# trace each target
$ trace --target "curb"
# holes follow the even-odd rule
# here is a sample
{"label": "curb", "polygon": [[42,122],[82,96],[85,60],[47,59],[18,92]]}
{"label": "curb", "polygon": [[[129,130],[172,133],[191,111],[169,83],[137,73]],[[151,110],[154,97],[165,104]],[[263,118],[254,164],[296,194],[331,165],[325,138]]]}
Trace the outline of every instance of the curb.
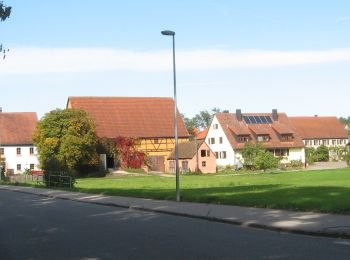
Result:
{"label": "curb", "polygon": [[[41,197],[53,198],[54,199],[67,200],[82,203],[122,208],[147,212],[159,213],[164,214],[204,220],[234,225],[246,228],[251,228],[262,229],[277,232],[289,233],[294,234],[314,236],[346,239],[350,239],[350,234],[344,232],[316,231],[308,231],[300,229],[287,228],[279,227],[275,227],[263,224],[257,223],[251,223],[242,221],[234,220],[230,220],[222,218],[211,217],[202,215],[197,215],[186,213],[182,213],[171,211],[162,210],[130,205],[128,206],[116,203],[104,202],[91,201],[87,201],[79,199],[70,198],[47,194],[41,193],[35,193],[28,191],[3,188],[0,185],[0,189],[8,191],[34,195]],[[92,195],[88,193],[84,193],[84,194]]]}

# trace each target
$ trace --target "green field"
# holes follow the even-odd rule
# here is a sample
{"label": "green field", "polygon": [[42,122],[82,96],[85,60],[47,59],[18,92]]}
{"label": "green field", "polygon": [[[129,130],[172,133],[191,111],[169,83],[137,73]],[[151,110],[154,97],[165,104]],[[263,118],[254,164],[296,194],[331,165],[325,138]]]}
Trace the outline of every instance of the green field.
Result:
{"label": "green field", "polygon": [[[181,176],[180,180],[181,192],[181,200],[186,201],[199,202],[273,208],[299,210],[308,210],[320,212],[350,213],[350,168],[345,169],[275,173],[232,175],[199,175]],[[110,195],[116,195],[158,199],[175,200],[175,177],[149,176],[131,176],[96,178],[82,178],[77,180],[75,191]]]}

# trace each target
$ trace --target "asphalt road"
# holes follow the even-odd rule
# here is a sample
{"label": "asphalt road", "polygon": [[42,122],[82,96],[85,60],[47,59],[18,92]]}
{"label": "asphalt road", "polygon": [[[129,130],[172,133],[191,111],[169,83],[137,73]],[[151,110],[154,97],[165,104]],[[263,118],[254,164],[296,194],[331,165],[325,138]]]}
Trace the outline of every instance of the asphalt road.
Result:
{"label": "asphalt road", "polygon": [[274,232],[265,230],[240,227],[234,225],[219,223],[196,219],[106,206],[55,199],[8,191],[0,190],[0,259],[107,259],[156,259],[348,259],[350,252],[350,241],[331,238],[317,237]]}

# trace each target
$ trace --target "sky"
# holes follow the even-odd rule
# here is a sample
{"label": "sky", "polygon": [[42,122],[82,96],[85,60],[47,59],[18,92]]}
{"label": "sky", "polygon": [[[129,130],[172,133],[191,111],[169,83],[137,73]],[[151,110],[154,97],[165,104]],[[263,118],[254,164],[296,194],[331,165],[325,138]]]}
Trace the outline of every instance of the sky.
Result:
{"label": "sky", "polygon": [[39,117],[56,108],[65,108],[68,96],[130,96],[173,97],[172,46],[172,37],[160,35],[161,30],[175,30],[177,90],[178,109],[190,118],[202,110],[210,110],[215,107],[233,112],[237,109],[247,112],[269,112],[274,108],[291,116],[350,116],[349,104],[350,86],[350,1],[346,0],[288,0],[284,1],[272,0],[171,0],[167,1],[75,0],[46,0],[3,0],[4,4],[12,7],[11,17],[0,24],[0,43],[9,50],[4,59],[0,58],[0,105],[4,112],[24,111],[37,112]]}

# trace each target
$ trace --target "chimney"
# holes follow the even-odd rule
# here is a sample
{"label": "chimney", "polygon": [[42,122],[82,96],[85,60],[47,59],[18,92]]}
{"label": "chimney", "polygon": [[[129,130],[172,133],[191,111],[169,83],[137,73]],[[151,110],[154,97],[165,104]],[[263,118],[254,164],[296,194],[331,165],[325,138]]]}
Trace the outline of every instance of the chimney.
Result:
{"label": "chimney", "polygon": [[272,117],[274,121],[277,121],[278,119],[278,113],[277,109],[272,109]]}
{"label": "chimney", "polygon": [[242,114],[241,109],[236,109],[236,116],[238,121],[242,121]]}

